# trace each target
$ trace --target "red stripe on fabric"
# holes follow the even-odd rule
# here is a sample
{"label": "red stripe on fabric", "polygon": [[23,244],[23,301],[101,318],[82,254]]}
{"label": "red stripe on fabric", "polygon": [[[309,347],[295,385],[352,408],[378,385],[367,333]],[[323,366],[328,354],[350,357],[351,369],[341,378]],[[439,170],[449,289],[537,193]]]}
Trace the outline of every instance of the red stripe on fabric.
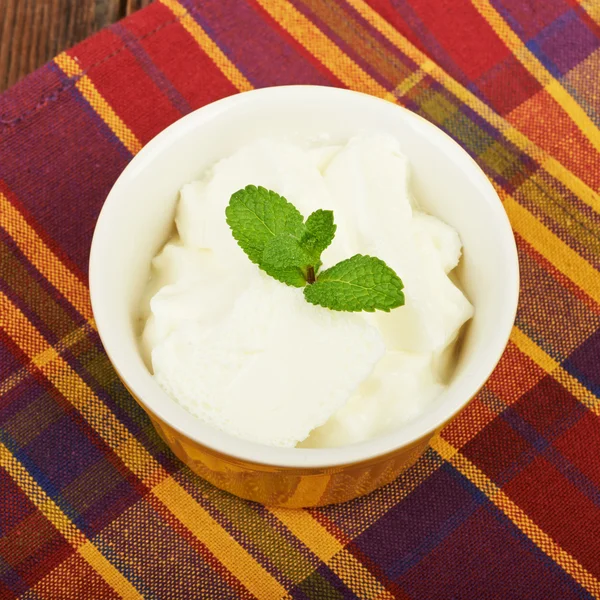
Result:
{"label": "red stripe on fabric", "polygon": [[345,87],[343,83],[322,63],[314,56],[301,44],[283,27],[276,21],[271,16],[267,11],[254,0],[247,0],[247,2],[261,17],[269,26],[270,28],[274,30],[291,46],[301,55],[309,61],[319,72],[327,77],[333,87]]}
{"label": "red stripe on fabric", "polygon": [[511,56],[487,72],[478,82],[478,87],[490,106],[503,117],[543,88],[540,84],[533,77],[518,60],[515,56]]}
{"label": "red stripe on fabric", "polygon": [[519,400],[522,395],[534,387],[546,374],[542,368],[510,342],[506,349],[500,362],[486,383],[486,387],[501,399],[506,405],[510,405]]}
{"label": "red stripe on fabric", "polygon": [[[94,39],[94,45],[82,44],[69,51],[70,55],[76,59],[82,69],[90,78],[100,93],[117,114],[144,144],[179,117],[179,113],[165,95],[156,85],[117,35],[108,29]],[[110,59],[98,60],[98,55],[111,56]],[[135,85],[130,84],[134,81]]]}
{"label": "red stripe on fabric", "polygon": [[555,440],[554,445],[574,466],[597,486],[600,487],[600,437],[598,433],[600,429],[600,418],[589,411],[573,426]]}
{"label": "red stripe on fabric", "polygon": [[[585,414],[585,408],[573,395],[569,390],[550,375],[546,375],[531,390],[524,394],[514,406],[513,411],[517,415],[540,435],[549,440],[559,437],[565,431],[571,427]],[[536,439],[529,431],[530,439]]]}
{"label": "red stripe on fabric", "polygon": [[595,190],[600,189],[600,155],[592,145],[587,137],[577,126],[561,106],[551,97],[549,93],[544,90],[539,92],[507,115],[506,119],[516,128],[526,135],[536,144],[545,150]]}
{"label": "red stripe on fabric", "polygon": [[501,484],[502,474],[518,464],[523,455],[532,450],[530,444],[520,435],[502,418],[496,418],[469,441],[461,450],[464,456],[479,468],[492,480]]}
{"label": "red stripe on fabric", "polygon": [[542,457],[538,457],[503,487],[504,491],[535,523],[558,543],[564,550],[572,555],[589,571],[596,577],[600,576],[600,509],[574,485],[564,478],[555,467]]}
{"label": "red stripe on fabric", "polygon": [[410,4],[426,26],[450,55],[466,76],[473,80],[477,78],[510,55],[510,51],[498,37],[487,22],[477,11],[469,0],[409,0]]}
{"label": "red stripe on fabric", "polygon": [[81,69],[86,71],[100,63],[108,61],[116,54],[120,53],[124,47],[124,43],[107,28],[101,30],[93,36],[85,39],[67,52],[78,62]]}
{"label": "red stripe on fabric", "polygon": [[143,19],[129,19],[123,22],[123,26],[137,36],[148,28],[156,29],[152,35],[142,38],[138,41],[155,65],[194,109],[224,97],[234,94],[238,91],[215,64],[209,56],[205,54],[193,38],[178,22],[174,22],[173,13],[163,5],[158,2],[152,6],[152,11],[143,11]]}
{"label": "red stripe on fabric", "polygon": [[58,565],[70,556],[74,554],[75,550],[67,541],[60,532],[41,511],[35,511],[16,527],[4,533],[0,540],[0,556],[6,564],[10,565],[23,581],[32,586],[49,573]]}

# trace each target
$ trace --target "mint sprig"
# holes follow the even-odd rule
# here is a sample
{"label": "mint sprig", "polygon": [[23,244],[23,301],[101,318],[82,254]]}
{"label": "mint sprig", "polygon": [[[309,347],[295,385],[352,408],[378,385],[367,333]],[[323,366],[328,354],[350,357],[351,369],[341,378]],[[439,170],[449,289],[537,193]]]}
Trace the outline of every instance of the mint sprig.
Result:
{"label": "mint sprig", "polygon": [[356,255],[321,272],[321,253],[332,243],[336,230],[332,211],[318,210],[311,214],[305,222],[300,212],[286,199],[274,192],[261,187],[250,185],[233,194],[226,210],[226,219],[238,244],[251,260],[269,275],[282,282],[295,287],[304,287],[304,295],[308,302],[338,311],[368,311],[381,310],[387,312],[404,304],[403,283],[396,273],[379,258],[361,255]]}

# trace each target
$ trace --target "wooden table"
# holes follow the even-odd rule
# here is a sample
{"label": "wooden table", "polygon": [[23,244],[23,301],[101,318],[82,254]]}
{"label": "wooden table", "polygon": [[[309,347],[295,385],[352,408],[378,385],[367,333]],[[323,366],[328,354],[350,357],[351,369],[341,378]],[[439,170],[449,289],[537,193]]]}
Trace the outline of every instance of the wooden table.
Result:
{"label": "wooden table", "polygon": [[61,51],[70,47],[107,25],[150,3],[153,0],[0,0],[0,91],[4,90],[25,75],[51,59]]}

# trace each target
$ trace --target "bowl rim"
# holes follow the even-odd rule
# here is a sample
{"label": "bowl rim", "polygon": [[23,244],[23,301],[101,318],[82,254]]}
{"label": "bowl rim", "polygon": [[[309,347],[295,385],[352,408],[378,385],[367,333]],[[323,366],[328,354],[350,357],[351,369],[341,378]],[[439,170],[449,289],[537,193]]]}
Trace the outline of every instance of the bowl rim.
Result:
{"label": "bowl rim", "polygon": [[[118,375],[139,404],[154,418],[160,419],[184,436],[214,453],[227,456],[236,461],[278,468],[283,470],[296,468],[321,470],[369,461],[401,450],[426,437],[431,437],[446,423],[465,407],[483,386],[497,365],[507,345],[516,315],[519,293],[519,266],[516,244],[510,223],[501,201],[492,184],[478,164],[462,147],[440,128],[408,109],[384,99],[348,89],[314,85],[289,85],[263,88],[239,93],[208,104],[185,115],[160,132],[135,155],[114,183],[100,211],[93,234],[89,263],[89,285],[91,302],[98,333],[107,354]],[[500,315],[494,326],[501,331],[496,337],[495,347],[487,355],[487,363],[464,396],[459,399],[456,391],[445,390],[440,396],[447,396],[435,412],[441,414],[435,419],[430,418],[433,411],[427,411],[398,430],[363,442],[332,448],[284,448],[269,446],[235,437],[215,428],[187,412],[165,393],[148,371],[147,375],[154,387],[151,398],[146,395],[148,386],[131,378],[115,356],[117,341],[104,325],[108,316],[102,309],[102,281],[99,273],[102,256],[103,231],[111,231],[106,225],[120,189],[136,177],[141,165],[161,153],[161,148],[168,148],[190,129],[227,111],[271,96],[283,102],[299,94],[328,96],[341,102],[352,98],[360,102],[377,104],[381,110],[396,110],[403,118],[416,123],[440,143],[451,147],[461,162],[461,168],[467,169],[488,201],[504,244],[503,252],[510,265],[510,278],[503,283],[508,301],[506,310]],[[183,418],[181,410],[185,411],[187,418]],[[182,409],[177,412],[173,404]]]}

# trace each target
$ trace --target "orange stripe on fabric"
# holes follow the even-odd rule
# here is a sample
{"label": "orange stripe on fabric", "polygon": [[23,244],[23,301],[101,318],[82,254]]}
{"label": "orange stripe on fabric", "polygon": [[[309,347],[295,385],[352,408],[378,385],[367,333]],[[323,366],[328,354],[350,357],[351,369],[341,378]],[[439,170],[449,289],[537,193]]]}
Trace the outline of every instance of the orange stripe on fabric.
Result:
{"label": "orange stripe on fabric", "polygon": [[348,551],[344,547],[329,531],[313,518],[309,512],[303,510],[283,509],[271,508],[271,512],[301,541],[347,585],[358,598],[365,600],[385,599],[393,600],[394,596],[388,591],[384,587],[362,563]]}
{"label": "orange stripe on fabric", "polygon": [[400,51],[413,61],[426,73],[452,93],[455,97],[470,108],[494,127],[521,150],[541,164],[542,168],[554,177],[584,202],[596,210],[600,212],[600,195],[586,183],[570,171],[544,150],[538,146],[506,120],[495,112],[491,108],[432,61],[363,0],[345,0],[349,5]]}
{"label": "orange stripe on fabric", "polygon": [[600,416],[600,399],[584,386],[574,377],[567,372],[560,364],[547,354],[532,340],[523,332],[519,328],[515,326],[511,333],[511,340],[520,351],[532,360],[547,373],[549,374],[574,396],[578,400],[598,416]]}
{"label": "orange stripe on fabric", "polygon": [[560,82],[555,78],[551,74],[533,53],[529,50],[496,9],[492,6],[488,0],[471,0],[472,4],[486,20],[499,37],[515,56],[531,74],[546,90],[555,101],[559,103],[565,112],[590,141],[596,150],[600,152],[600,132],[592,120],[574,98],[570,96]]}
{"label": "orange stripe on fabric", "polygon": [[369,75],[334,43],[315,25],[286,0],[257,0],[258,4],[294,38],[348,87],[383,98],[389,98],[389,92]]}
{"label": "orange stripe on fabric", "polygon": [[229,569],[250,592],[259,598],[280,598],[289,597],[286,589],[261,566],[235,539],[214,520],[212,516],[170,477],[157,485],[152,492],[166,507],[170,509],[187,528],[214,554],[225,567]]}
{"label": "orange stripe on fabric", "polygon": [[0,194],[0,226],[9,234],[21,251],[36,268],[74,307],[89,323],[93,324],[93,316],[89,299],[89,294],[87,286],[63,264],[61,260],[54,254],[21,214],[1,191]]}
{"label": "orange stripe on fabric", "polygon": [[583,587],[589,592],[597,597],[600,596],[600,582],[573,557],[563,549],[546,533],[518,506],[495,484],[477,467],[449,443],[440,436],[436,436],[430,444],[437,452],[475,485],[530,539],[546,554]]}
{"label": "orange stripe on fabric", "polygon": [[87,538],[46,493],[24,467],[10,452],[4,445],[0,442],[0,465],[10,476],[37,508],[60,533],[65,539],[113,589],[119,595],[124,598],[142,598],[132,584],[107,560],[93,543]]}
{"label": "orange stripe on fabric", "polygon": [[233,85],[240,91],[247,91],[253,89],[252,85],[247,79],[231,61],[193,18],[185,8],[176,0],[158,0],[165,6],[176,16],[186,31],[191,35],[201,48],[211,59]]}
{"label": "orange stripe on fabric", "polygon": [[[37,357],[44,357],[36,361],[36,365],[44,375],[83,416],[90,425],[116,453],[127,468],[151,489],[161,482],[170,481],[170,491],[179,488],[183,494],[188,494],[166,472],[155,460],[142,445],[101,401],[89,387],[32,325],[22,312],[0,291],[0,326],[32,361]],[[168,507],[175,517],[187,526],[189,509],[186,505],[180,508],[176,503],[170,502]],[[261,582],[270,586],[270,575]],[[246,562],[256,561],[248,554]],[[222,530],[224,536],[231,536],[226,531]],[[216,557],[222,561],[221,556]]]}
{"label": "orange stripe on fabric", "polygon": [[504,206],[514,230],[526,240],[538,252],[547,259],[561,272],[588,294],[595,302],[600,304],[600,272],[552,232],[533,215],[510,195],[505,192],[500,188],[496,188],[502,198]]}
{"label": "orange stripe on fabric", "polygon": [[140,141],[134,134],[125,124],[99,92],[89,77],[83,73],[75,59],[64,52],[55,57],[54,61],[67,76],[77,78],[75,84],[82,95],[94,110],[113,132],[123,144],[132,154],[136,154],[143,147]]}

